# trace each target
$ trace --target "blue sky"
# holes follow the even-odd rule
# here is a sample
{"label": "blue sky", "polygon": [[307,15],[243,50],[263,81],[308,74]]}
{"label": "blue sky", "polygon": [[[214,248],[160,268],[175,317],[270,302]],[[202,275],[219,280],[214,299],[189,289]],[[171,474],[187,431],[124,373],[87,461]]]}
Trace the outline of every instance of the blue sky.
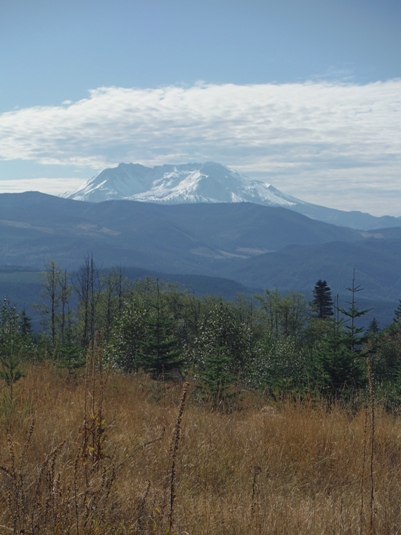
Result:
{"label": "blue sky", "polygon": [[215,160],[254,178],[262,179],[283,191],[307,201],[347,210],[357,209],[377,214],[401,215],[401,3],[397,0],[213,0],[0,0],[0,192],[31,190],[58,193],[74,188],[106,167],[114,166],[123,161],[150,165]]}

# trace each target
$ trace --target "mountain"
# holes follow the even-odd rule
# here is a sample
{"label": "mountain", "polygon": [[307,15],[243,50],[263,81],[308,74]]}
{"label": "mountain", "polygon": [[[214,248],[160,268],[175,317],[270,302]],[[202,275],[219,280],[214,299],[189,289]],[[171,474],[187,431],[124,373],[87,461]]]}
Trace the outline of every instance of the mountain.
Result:
{"label": "mountain", "polygon": [[225,266],[235,259],[243,260],[293,244],[313,245],[335,241],[355,242],[364,238],[364,233],[312,220],[302,215],[283,208],[270,207],[248,203],[206,203],[167,205],[129,201],[108,201],[101,203],[79,202],[34,192],[18,194],[0,194],[0,265],[23,265],[42,268],[50,257],[67,269],[73,269],[80,265],[86,254],[93,254],[97,262],[107,267],[120,264],[161,271],[224,276]]}
{"label": "mountain", "polygon": [[323,222],[365,230],[392,227],[401,227],[401,219],[389,216],[376,217],[366,213],[355,211],[348,212],[324,207],[303,201],[283,193],[274,187],[262,181],[251,179],[218,163],[208,162],[203,164],[195,163],[176,165],[162,165],[151,168],[138,164],[120,164],[115,168],[106,169],[88,181],[85,185],[74,192],[65,194],[65,198],[96,203],[111,200],[126,200],[167,204],[222,203],[237,203],[246,202],[273,207],[283,207]]}
{"label": "mountain", "polygon": [[164,165],[151,168],[136,164],[120,164],[115,168],[105,169],[98,175],[89,180],[83,187],[72,193],[64,195],[68,198],[81,201],[100,202],[107,200],[133,200],[137,201],[169,204],[196,203],[251,202],[268,206],[282,206],[287,207],[303,202],[284,194],[272,186],[256,180],[251,180],[237,172],[229,169],[218,163],[208,162],[203,164],[194,163],[181,165]]}

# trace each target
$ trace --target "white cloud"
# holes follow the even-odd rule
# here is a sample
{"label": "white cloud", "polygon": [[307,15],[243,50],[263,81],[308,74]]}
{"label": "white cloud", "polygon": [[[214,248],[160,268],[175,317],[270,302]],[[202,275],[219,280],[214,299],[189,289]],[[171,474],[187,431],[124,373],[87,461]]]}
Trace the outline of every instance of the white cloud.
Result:
{"label": "white cloud", "polygon": [[2,193],[19,193],[27,191],[38,191],[54,195],[61,195],[67,191],[72,191],[74,190],[83,184],[82,179],[72,178],[26,178],[28,179],[8,180],[1,180],[0,183]]}
{"label": "white cloud", "polygon": [[200,83],[188,88],[173,86],[156,89],[105,87],[90,91],[89,97],[74,103],[66,101],[60,106],[36,107],[11,111],[0,115],[0,159],[24,159],[39,163],[84,166],[96,170],[123,162],[139,162],[150,165],[194,161],[215,160],[251,175],[262,177],[279,187],[285,186],[294,195],[300,190],[325,188],[335,196],[335,190],[350,191],[359,188],[371,188],[372,183],[383,189],[398,190],[401,167],[401,79],[364,85],[318,82],[293,84],[237,85],[209,85]]}

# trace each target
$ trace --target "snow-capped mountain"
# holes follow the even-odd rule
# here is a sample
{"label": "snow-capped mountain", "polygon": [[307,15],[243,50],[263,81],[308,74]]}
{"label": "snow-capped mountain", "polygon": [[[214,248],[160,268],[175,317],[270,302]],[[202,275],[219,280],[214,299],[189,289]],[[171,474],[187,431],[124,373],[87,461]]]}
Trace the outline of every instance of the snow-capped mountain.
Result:
{"label": "snow-capped mountain", "polygon": [[76,191],[67,193],[63,197],[76,200],[96,203],[113,200],[126,200],[170,204],[203,203],[227,203],[248,202],[267,206],[287,208],[317,220],[341,226],[365,230],[401,226],[401,219],[389,216],[377,217],[358,211],[348,212],[312,204],[283,193],[271,185],[261,181],[251,179],[218,163],[208,162],[206,163],[193,163],[178,165],[162,165],[151,168],[138,164],[120,164],[116,167],[103,170]]}
{"label": "snow-capped mountain", "polygon": [[271,206],[290,207],[303,202],[290,196],[284,194],[272,186],[256,180],[252,180],[218,163],[208,162],[203,164],[194,163],[179,165],[164,165],[151,168],[136,164],[126,164],[122,163],[115,168],[106,169],[91,179],[81,188],[74,192],[65,195],[65,197],[76,200],[95,202],[100,202],[108,200],[132,200],[146,202],[177,204],[189,203],[246,202]]}

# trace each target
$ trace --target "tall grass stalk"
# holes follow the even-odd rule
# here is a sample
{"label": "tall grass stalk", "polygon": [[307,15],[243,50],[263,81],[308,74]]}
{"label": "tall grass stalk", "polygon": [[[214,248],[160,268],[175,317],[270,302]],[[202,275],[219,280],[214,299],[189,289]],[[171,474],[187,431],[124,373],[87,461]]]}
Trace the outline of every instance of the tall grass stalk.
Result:
{"label": "tall grass stalk", "polygon": [[375,535],[375,476],[374,472],[375,454],[375,401],[371,363],[369,356],[366,360],[368,379],[370,410],[370,455],[369,459],[370,477],[370,495],[369,506],[370,528],[370,534]]}
{"label": "tall grass stalk", "polygon": [[182,389],[182,393],[177,419],[175,424],[171,446],[171,458],[170,481],[170,498],[168,520],[169,529],[168,533],[171,535],[174,523],[174,506],[176,498],[175,486],[176,482],[176,462],[181,432],[182,419],[184,411],[188,391],[189,383],[185,382]]}

